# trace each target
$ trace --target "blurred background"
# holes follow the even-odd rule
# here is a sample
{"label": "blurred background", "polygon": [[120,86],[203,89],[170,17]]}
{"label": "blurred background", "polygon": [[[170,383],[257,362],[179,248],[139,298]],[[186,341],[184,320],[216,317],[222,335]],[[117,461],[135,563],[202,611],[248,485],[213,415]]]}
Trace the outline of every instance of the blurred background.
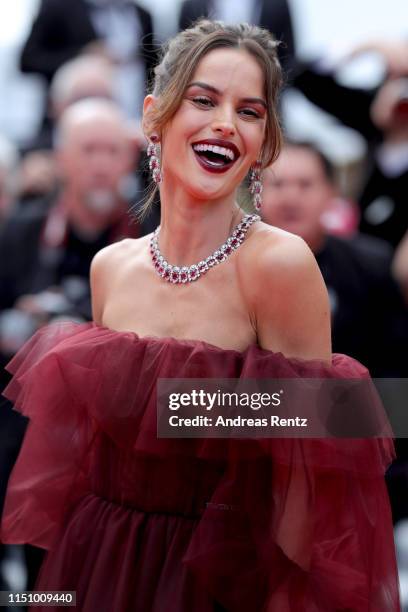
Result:
{"label": "blurred background", "polygon": [[[279,52],[286,83],[279,105],[287,143],[279,160],[264,173],[262,220],[302,236],[313,250],[327,286],[331,303],[334,351],[346,353],[362,361],[376,377],[407,378],[408,367],[408,12],[406,0],[346,0],[337,3],[324,0],[81,0],[2,0],[0,7],[0,388],[8,383],[3,367],[39,326],[64,317],[81,322],[91,319],[88,275],[91,259],[100,248],[124,237],[138,237],[151,231],[160,221],[160,201],[143,221],[130,214],[141,206],[151,180],[146,162],[146,144],[140,125],[141,105],[150,82],[161,44],[200,16],[213,16],[226,21],[245,20],[268,28],[283,42]],[[397,440],[398,458],[387,474],[396,538],[404,610],[408,610],[408,440]],[[0,545],[0,588],[33,588],[43,553],[35,548]],[[7,482],[24,436],[26,421],[3,400],[0,412],[0,512],[4,501]]]}
{"label": "blurred background", "polygon": [[[344,50],[372,38],[402,38],[407,36],[407,9],[405,0],[344,0],[340,3],[320,0],[290,0],[297,52],[301,58],[312,58],[336,49]],[[0,5],[0,83],[2,94],[0,102],[0,131],[22,143],[33,136],[40,122],[44,89],[40,78],[33,75],[22,75],[18,68],[19,56],[39,4],[39,0],[4,0]],[[158,41],[162,41],[176,32],[181,0],[157,0],[153,3],[146,0],[140,0],[140,4],[151,12]],[[379,82],[384,67],[380,57],[367,53],[366,57],[357,59],[343,71],[350,83],[373,85]]]}

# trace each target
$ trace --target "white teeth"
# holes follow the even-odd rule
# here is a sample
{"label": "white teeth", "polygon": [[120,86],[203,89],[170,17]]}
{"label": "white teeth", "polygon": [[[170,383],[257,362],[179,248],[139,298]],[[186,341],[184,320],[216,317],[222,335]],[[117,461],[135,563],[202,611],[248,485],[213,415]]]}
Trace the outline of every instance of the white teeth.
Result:
{"label": "white teeth", "polygon": [[217,154],[222,155],[233,161],[234,161],[235,157],[233,150],[225,147],[221,147],[216,145],[206,144],[197,144],[192,146],[194,150],[200,152],[211,151]]}

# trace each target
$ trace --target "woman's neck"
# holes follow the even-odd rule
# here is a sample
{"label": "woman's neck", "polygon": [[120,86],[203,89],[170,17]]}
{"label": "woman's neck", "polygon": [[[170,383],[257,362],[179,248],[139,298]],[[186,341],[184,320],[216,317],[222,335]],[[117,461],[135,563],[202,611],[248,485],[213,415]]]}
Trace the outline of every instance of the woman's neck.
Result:
{"label": "woman's neck", "polygon": [[171,193],[162,184],[161,191],[161,221],[159,239],[160,251],[169,263],[181,266],[194,264],[207,257],[227,239],[243,215],[235,201],[235,194],[219,200],[204,201],[195,199],[182,189],[174,189]]}

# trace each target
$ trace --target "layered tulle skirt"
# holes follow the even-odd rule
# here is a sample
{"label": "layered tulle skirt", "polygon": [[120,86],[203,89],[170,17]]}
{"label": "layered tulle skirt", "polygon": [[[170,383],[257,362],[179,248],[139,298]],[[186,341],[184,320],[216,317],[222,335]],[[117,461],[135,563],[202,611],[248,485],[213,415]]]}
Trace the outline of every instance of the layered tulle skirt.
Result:
{"label": "layered tulle skirt", "polygon": [[8,365],[13,378],[5,394],[30,421],[22,450],[10,480],[1,533],[4,542],[33,544],[49,550],[36,587],[40,590],[76,590],[78,609],[84,612],[207,612],[225,609],[234,612],[399,611],[397,572],[389,504],[383,474],[394,457],[391,438],[343,439],[167,439],[157,437],[157,382],[159,378],[367,378],[368,374],[364,367],[344,355],[335,355],[331,367],[319,362],[301,362],[252,346],[242,353],[217,347],[204,342],[163,338],[142,338],[131,332],[118,332],[91,324],[64,323],[41,329]]}

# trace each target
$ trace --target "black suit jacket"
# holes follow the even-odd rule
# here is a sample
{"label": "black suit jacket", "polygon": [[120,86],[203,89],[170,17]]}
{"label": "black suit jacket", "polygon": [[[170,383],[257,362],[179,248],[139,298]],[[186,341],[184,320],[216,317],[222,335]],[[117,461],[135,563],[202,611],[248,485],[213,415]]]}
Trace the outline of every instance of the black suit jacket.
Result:
{"label": "black suit jacket", "polygon": [[407,375],[406,347],[408,340],[408,314],[398,287],[391,276],[392,249],[386,242],[363,234],[359,234],[350,239],[328,236],[321,250],[315,255],[331,298],[332,312],[332,339],[334,352],[347,354],[361,361],[370,371],[373,377],[403,377]]}
{"label": "black suit jacket", "polygon": [[[83,0],[41,0],[38,13],[33,23],[31,31],[23,48],[20,61],[21,71],[29,73],[37,73],[43,75],[49,82],[60,66],[77,55],[83,47],[98,38],[91,21],[88,4]],[[152,20],[150,14],[144,9],[134,3],[134,9],[140,21],[142,29],[142,37],[140,43],[140,54],[144,58],[147,76],[149,76],[156,59],[156,54],[154,43]]]}
{"label": "black suit jacket", "polygon": [[[76,274],[88,279],[90,261],[97,251],[111,243],[123,238],[133,238],[142,236],[151,231],[157,216],[157,211],[153,210],[145,220],[138,221],[129,213],[105,230],[92,242],[84,242],[79,236],[69,239],[72,229],[68,222],[66,239],[59,245],[46,244],[43,236],[46,222],[58,202],[57,195],[47,199],[36,199],[17,206],[0,229],[0,310],[12,308],[19,297],[26,294],[36,294],[60,283],[60,278],[66,274],[66,267],[62,270],[60,266],[64,259],[67,240],[75,251],[76,260],[74,264]],[[85,312],[90,310],[85,303]],[[79,243],[83,242],[82,248]]]}
{"label": "black suit jacket", "polygon": [[[408,174],[407,170],[393,176],[388,176],[384,174],[377,160],[376,153],[377,147],[384,141],[384,135],[376,126],[371,119],[370,108],[378,90],[376,88],[368,90],[341,85],[332,73],[321,73],[313,65],[299,64],[294,75],[293,82],[311,102],[338,118],[342,123],[356,130],[366,139],[368,147],[367,164],[364,180],[358,199],[362,214],[360,226],[360,231],[387,240],[394,248],[404,235],[408,226],[408,208],[406,204],[408,184]],[[381,199],[387,199],[390,207],[389,214],[380,221],[371,218],[369,209],[372,204]]]}
{"label": "black suit jacket", "polygon": [[[254,0],[254,5],[258,5],[257,11],[260,16],[257,25],[268,29],[277,39],[283,41],[278,51],[279,58],[285,71],[287,71],[291,68],[295,52],[294,36],[291,16],[287,0]],[[179,19],[179,29],[182,30],[187,28],[195,21],[201,17],[212,18],[216,18],[214,6],[212,0],[186,0],[182,3]]]}

